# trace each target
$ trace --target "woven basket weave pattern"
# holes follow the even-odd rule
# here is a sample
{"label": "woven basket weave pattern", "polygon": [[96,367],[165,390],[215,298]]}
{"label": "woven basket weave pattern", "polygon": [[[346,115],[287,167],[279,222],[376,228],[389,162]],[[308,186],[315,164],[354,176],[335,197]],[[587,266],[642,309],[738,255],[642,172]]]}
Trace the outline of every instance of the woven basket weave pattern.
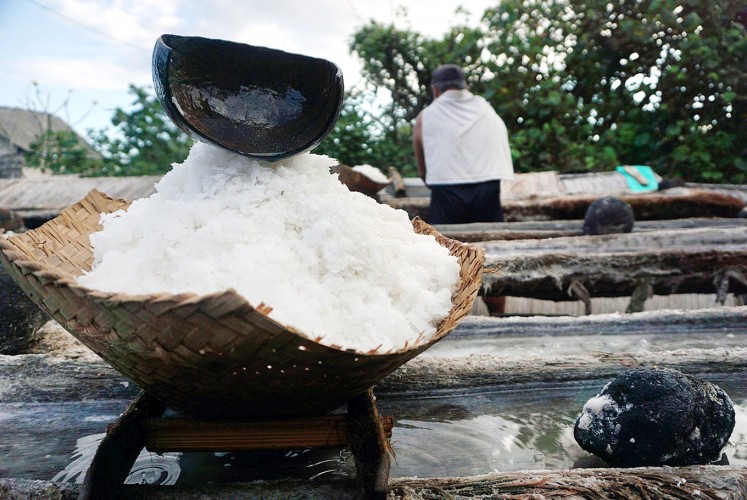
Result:
{"label": "woven basket weave pattern", "polygon": [[481,284],[484,250],[444,238],[427,224],[416,219],[413,223],[416,231],[433,235],[459,259],[461,266],[460,286],[452,297],[453,307],[448,317],[439,325],[436,335],[425,343],[397,352],[368,354],[331,348],[317,343],[299,331],[285,327],[264,315],[262,306],[253,307],[233,290],[204,296],[193,294],[131,295],[93,291],[79,285],[75,277],[90,269],[92,258],[89,235],[100,229],[99,214],[127,208],[127,202],[110,198],[94,189],[86,198],[40,228],[0,241],[0,255],[9,272],[32,299],[77,338],[115,368],[149,393],[188,415],[204,417],[265,417],[324,414],[334,410],[446,335],[469,310]]}

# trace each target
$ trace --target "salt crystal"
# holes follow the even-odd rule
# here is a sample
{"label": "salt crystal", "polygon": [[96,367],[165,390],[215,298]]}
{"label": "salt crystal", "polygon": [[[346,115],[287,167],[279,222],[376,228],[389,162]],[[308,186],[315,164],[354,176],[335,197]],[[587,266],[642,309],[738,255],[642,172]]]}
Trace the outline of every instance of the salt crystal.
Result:
{"label": "salt crystal", "polygon": [[377,168],[367,164],[363,164],[352,167],[353,170],[360,173],[364,175],[374,182],[383,183],[389,183],[389,179]]}
{"label": "salt crystal", "polygon": [[583,408],[584,412],[592,413],[597,416],[601,415],[605,409],[612,412],[616,415],[619,413],[619,408],[616,402],[608,395],[601,396],[597,396],[589,399],[585,404]]}
{"label": "salt crystal", "polygon": [[307,153],[273,163],[254,160],[197,142],[184,163],[175,165],[157,184],[153,196],[133,201],[128,210],[102,215],[102,231],[91,235],[94,258],[92,270],[79,278],[81,284],[92,289],[132,294],[177,293],[211,294],[233,288],[255,307],[264,304],[272,309],[267,315],[282,324],[294,327],[313,339],[321,337],[320,343],[367,352],[379,346],[379,353],[414,345],[421,334],[426,341],[451,308],[451,295],[459,281],[459,261],[431,236],[415,234],[406,212],[379,203],[362,194],[349,191],[328,168],[336,162],[324,156]]}

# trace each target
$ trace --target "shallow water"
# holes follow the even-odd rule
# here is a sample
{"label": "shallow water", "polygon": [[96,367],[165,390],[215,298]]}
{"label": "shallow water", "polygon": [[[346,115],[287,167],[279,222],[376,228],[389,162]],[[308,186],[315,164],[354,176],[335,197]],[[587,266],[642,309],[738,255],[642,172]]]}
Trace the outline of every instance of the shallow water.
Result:
{"label": "shallow water", "polygon": [[[380,412],[395,416],[396,421],[392,441],[397,457],[391,476],[435,477],[449,475],[474,475],[497,471],[544,469],[573,469],[575,461],[590,454],[580,448],[573,437],[573,426],[585,402],[599,392],[608,380],[562,383],[468,392],[460,394],[446,393],[413,401],[379,400]],[[722,387],[732,398],[736,414],[736,425],[728,446],[724,451],[732,465],[747,465],[747,385],[745,381],[720,377],[703,377]]]}
{"label": "shallow water", "polygon": [[[575,461],[588,455],[575,442],[571,430],[585,401],[599,392],[607,380],[589,382],[518,386],[477,391],[443,392],[424,397],[396,399],[382,395],[377,399],[381,413],[395,418],[392,441],[396,455],[391,472],[392,477],[430,477],[481,474],[496,471],[572,468]],[[0,441],[0,477],[82,482],[86,470],[108,423],[116,420],[130,401],[119,400],[72,403],[0,404],[0,428],[4,429]],[[160,456],[143,451],[128,478],[129,483],[196,485],[208,482],[231,482],[258,479],[340,477],[352,475],[354,465],[347,450],[285,450],[277,451],[233,453],[168,453]],[[747,466],[747,385],[744,380],[723,375],[707,378],[720,386],[732,397],[737,415],[736,427],[725,452],[731,464]]]}

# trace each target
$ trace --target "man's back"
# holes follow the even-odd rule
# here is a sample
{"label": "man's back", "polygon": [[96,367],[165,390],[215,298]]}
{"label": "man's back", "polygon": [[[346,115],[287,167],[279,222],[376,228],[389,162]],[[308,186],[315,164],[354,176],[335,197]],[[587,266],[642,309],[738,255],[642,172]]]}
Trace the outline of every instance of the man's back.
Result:
{"label": "man's back", "polygon": [[513,174],[513,167],[505,124],[485,99],[472,94],[467,90],[448,90],[423,111],[422,120],[422,136],[425,162],[428,166],[426,180],[427,184],[453,184],[472,183],[511,178]]}

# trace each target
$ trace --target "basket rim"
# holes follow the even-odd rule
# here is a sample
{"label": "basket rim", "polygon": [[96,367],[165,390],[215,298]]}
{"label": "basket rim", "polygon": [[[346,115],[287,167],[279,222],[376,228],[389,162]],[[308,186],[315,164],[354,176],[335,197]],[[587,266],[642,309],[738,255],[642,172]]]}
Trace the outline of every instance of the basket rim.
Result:
{"label": "basket rim", "polygon": [[[242,295],[232,288],[207,294],[188,292],[176,294],[167,292],[143,294],[132,294],[124,292],[109,292],[92,289],[81,285],[74,275],[43,264],[26,256],[14,242],[25,234],[34,232],[56,221],[63,213],[74,214],[74,208],[92,197],[102,197],[109,200],[123,202],[127,205],[121,208],[126,211],[129,201],[111,197],[93,188],[83,200],[67,208],[58,216],[38,228],[0,239],[0,258],[5,264],[17,268],[23,275],[32,273],[61,288],[68,288],[77,295],[90,297],[101,302],[144,302],[172,300],[183,305],[192,305],[209,304],[214,301],[228,299],[259,313],[273,326],[287,331],[321,347],[335,352],[354,353],[358,356],[380,357],[395,356],[425,350],[451,332],[458,322],[454,321],[452,326],[439,331],[445,322],[449,321],[454,310],[453,298],[456,291],[452,293],[452,308],[435,326],[436,330],[433,335],[411,345],[384,352],[363,352],[355,349],[321,343],[299,329],[282,323],[271,317],[261,309],[264,304],[254,306]],[[485,251],[482,247],[465,243],[445,237],[434,228],[416,216],[411,222],[415,231],[435,237],[438,243],[452,251],[454,247],[466,247],[477,253],[477,260],[484,264]],[[460,268],[460,277],[464,270]],[[19,280],[13,275],[14,280]]]}

